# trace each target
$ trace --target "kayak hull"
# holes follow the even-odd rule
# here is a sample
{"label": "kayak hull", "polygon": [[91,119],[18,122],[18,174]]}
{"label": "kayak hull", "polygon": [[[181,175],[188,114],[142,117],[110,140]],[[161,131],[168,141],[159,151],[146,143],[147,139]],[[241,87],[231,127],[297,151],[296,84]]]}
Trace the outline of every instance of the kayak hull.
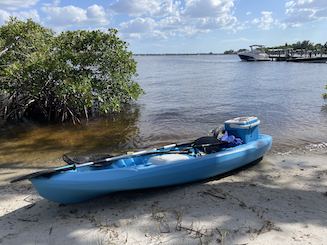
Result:
{"label": "kayak hull", "polygon": [[[105,168],[83,167],[83,169],[79,169],[62,172],[48,177],[39,177],[31,179],[33,185],[42,197],[55,202],[62,203],[77,203],[114,192],[121,191],[159,187],[175,185],[202,180],[231,171],[244,166],[263,157],[266,152],[271,148],[272,142],[271,136],[261,134],[257,140],[235,147],[225,149],[219,152],[197,157],[191,157],[186,160],[178,160],[170,163],[158,165],[153,165],[146,163],[149,157],[143,160],[145,164],[140,164],[128,167],[121,167],[117,168],[111,167]],[[142,159],[142,156],[137,157]]]}

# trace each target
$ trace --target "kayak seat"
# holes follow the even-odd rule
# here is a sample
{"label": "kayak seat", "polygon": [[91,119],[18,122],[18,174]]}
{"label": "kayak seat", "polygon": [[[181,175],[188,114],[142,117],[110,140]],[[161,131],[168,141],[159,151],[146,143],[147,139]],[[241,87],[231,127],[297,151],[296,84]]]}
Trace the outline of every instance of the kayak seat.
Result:
{"label": "kayak seat", "polygon": [[182,160],[187,160],[191,158],[190,156],[183,154],[162,154],[164,155],[159,155],[149,158],[148,163],[154,165],[158,165],[174,163],[174,162]]}
{"label": "kayak seat", "polygon": [[205,137],[201,137],[197,139],[194,141],[194,145],[198,145],[211,144],[219,144],[220,142],[216,137],[210,136],[203,136]]}
{"label": "kayak seat", "polygon": [[[204,153],[209,154],[217,152],[222,148],[226,146],[226,143],[222,142],[215,137],[211,136],[206,136],[199,138],[194,141],[193,146],[194,147]],[[210,145],[208,146],[202,146],[204,145]]]}

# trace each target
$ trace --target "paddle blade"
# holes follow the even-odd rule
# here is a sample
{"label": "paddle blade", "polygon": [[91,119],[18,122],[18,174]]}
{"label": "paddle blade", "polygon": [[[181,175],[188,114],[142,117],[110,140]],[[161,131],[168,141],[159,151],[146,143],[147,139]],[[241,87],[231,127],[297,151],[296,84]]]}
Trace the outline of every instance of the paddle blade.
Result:
{"label": "paddle blade", "polygon": [[79,162],[75,161],[69,157],[65,154],[62,156],[63,161],[67,163],[68,164],[82,164]]}
{"label": "paddle blade", "polygon": [[21,181],[30,179],[38,177],[43,176],[49,175],[54,173],[57,171],[54,169],[46,169],[48,170],[44,170],[40,171],[25,175],[17,177],[11,180],[10,183],[13,183]]}
{"label": "paddle blade", "polygon": [[17,182],[34,178],[44,176],[48,176],[52,174],[59,173],[57,172],[72,170],[76,168],[76,166],[74,165],[67,165],[65,166],[51,169],[47,169],[45,170],[39,171],[29,174],[17,177],[10,181],[10,183],[14,183]]}

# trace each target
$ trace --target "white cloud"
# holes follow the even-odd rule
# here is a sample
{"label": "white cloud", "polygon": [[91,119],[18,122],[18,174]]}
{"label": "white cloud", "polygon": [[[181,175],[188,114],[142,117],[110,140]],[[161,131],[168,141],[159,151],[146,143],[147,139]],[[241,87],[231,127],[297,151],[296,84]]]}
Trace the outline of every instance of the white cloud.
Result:
{"label": "white cloud", "polygon": [[263,11],[261,12],[261,16],[260,18],[256,18],[251,22],[256,25],[261,29],[264,30],[268,30],[271,29],[275,22],[272,16],[272,12],[267,11]]}
{"label": "white cloud", "polygon": [[0,3],[0,10],[2,9],[15,10],[19,8],[25,8],[33,6],[39,1],[37,0],[1,0]]}
{"label": "white cloud", "polygon": [[219,17],[223,15],[230,14],[231,11],[234,6],[234,4],[233,0],[186,0],[185,3],[185,9],[184,14],[189,16],[193,18],[217,17]]}
{"label": "white cloud", "polygon": [[128,1],[130,0],[118,0],[117,2],[110,6],[115,12],[119,13],[123,13],[131,15],[142,15],[151,13],[151,12],[157,8],[157,3],[156,1],[140,0],[141,1],[134,0]]}
{"label": "white cloud", "polygon": [[0,25],[1,25],[10,18],[10,13],[6,11],[0,9]]}
{"label": "white cloud", "polygon": [[93,24],[104,25],[109,23],[108,19],[103,7],[95,4],[85,9],[71,5],[66,6],[62,7],[54,6],[46,6],[42,7],[42,11],[47,14],[46,20],[50,25],[61,26],[79,25],[88,24]]}
{"label": "white cloud", "polygon": [[87,20],[86,10],[83,9],[75,6],[70,5],[68,6],[62,7],[58,7],[46,6],[41,9],[47,14],[46,20],[52,24],[57,25],[68,25],[77,24],[83,22]]}
{"label": "white cloud", "polygon": [[172,30],[177,29],[181,26],[185,24],[180,16],[176,15],[178,16],[170,16],[163,18],[159,21],[158,20],[158,25],[161,30]]}
{"label": "white cloud", "polygon": [[179,34],[185,36],[191,37],[196,35],[200,33],[205,33],[209,32],[209,29],[204,29],[206,28],[200,29],[202,28],[197,28],[194,26],[193,26],[188,25],[184,26],[177,30],[176,34]]}
{"label": "white cloud", "polygon": [[234,29],[237,19],[233,14],[234,0],[186,0],[185,4],[185,8],[183,11],[183,15],[187,18],[193,20],[197,28],[209,30],[221,28],[230,29]]}
{"label": "white cloud", "polygon": [[212,30],[221,28],[224,29],[232,29],[237,20],[236,17],[231,16],[227,15],[223,15],[223,16],[215,18],[200,18],[196,19],[196,21],[194,25],[195,26],[200,29]]}
{"label": "white cloud", "polygon": [[26,11],[13,12],[12,15],[18,17],[16,18],[24,20],[28,19],[31,19],[37,22],[40,22],[40,18],[38,13],[37,10],[33,9]]}
{"label": "white cloud", "polygon": [[88,20],[95,23],[104,24],[108,24],[108,19],[105,11],[103,7],[96,4],[93,5],[88,7],[87,10],[87,14]]}
{"label": "white cloud", "polygon": [[[156,23],[152,25],[151,33],[147,33],[146,36],[162,36],[189,35],[193,35],[200,32],[207,32],[213,29],[224,28],[232,28],[235,24],[237,20],[233,15],[232,11],[234,6],[234,0],[187,0],[182,5],[182,1],[166,0],[118,0],[109,7],[118,14],[126,14],[130,16],[135,16],[145,18],[150,18]],[[130,32],[131,26],[137,24],[133,22],[128,23],[129,29],[126,22],[120,26],[122,32]],[[142,22],[142,25],[147,24]]]}
{"label": "white cloud", "polygon": [[[270,11],[262,11],[261,14],[262,15],[258,18],[253,19],[250,23],[251,24],[252,24],[263,30],[269,30],[275,27],[279,28],[284,29],[287,27],[286,24],[277,19],[274,19],[273,17],[273,13]],[[246,23],[243,24],[246,25]]]}
{"label": "white cloud", "polygon": [[172,13],[177,10],[177,6],[179,3],[172,0],[117,0],[115,3],[110,6],[112,10],[113,10],[117,13],[122,13],[127,14],[131,16],[166,16]]}
{"label": "white cloud", "polygon": [[133,34],[140,33],[144,33],[149,32],[153,30],[156,24],[154,20],[150,18],[144,18],[138,17],[135,19],[133,19],[129,21],[121,23],[120,26],[121,31],[125,33],[135,33]]}
{"label": "white cloud", "polygon": [[284,23],[289,26],[300,26],[304,23],[309,22],[316,21],[327,18],[327,1],[325,0],[290,0],[285,3],[285,13],[287,17]]}
{"label": "white cloud", "polygon": [[110,7],[117,13],[122,13],[127,14],[130,16],[138,16],[134,19],[123,23],[118,27],[122,33],[137,33],[140,35],[133,35],[138,38],[145,37],[167,38],[170,36],[174,36],[178,35],[183,36],[192,36],[198,33],[203,33],[222,28],[227,29],[234,29],[238,19],[233,14],[234,0],[186,0],[183,5],[180,1],[166,0],[130,0],[119,0]]}
{"label": "white cloud", "polygon": [[40,20],[39,14],[38,14],[37,10],[35,10],[31,9],[33,10],[23,11],[13,12],[2,10],[0,10],[0,25],[4,24],[5,22],[9,20],[10,16],[16,17],[17,18],[21,20],[32,19],[37,22],[41,21]]}

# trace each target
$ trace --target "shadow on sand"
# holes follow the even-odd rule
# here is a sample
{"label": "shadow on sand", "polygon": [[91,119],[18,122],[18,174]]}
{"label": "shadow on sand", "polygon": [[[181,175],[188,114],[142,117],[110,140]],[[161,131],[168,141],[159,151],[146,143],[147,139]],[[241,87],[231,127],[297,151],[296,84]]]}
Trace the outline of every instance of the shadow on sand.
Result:
{"label": "shadow on sand", "polygon": [[[216,244],[230,241],[234,243],[244,243],[261,235],[271,232],[282,233],[282,224],[300,224],[304,230],[310,225],[326,227],[327,223],[326,193],[316,190],[303,190],[286,187],[295,181],[305,181],[313,186],[320,181],[318,177],[327,174],[321,170],[316,169],[310,178],[296,175],[291,176],[281,185],[275,183],[284,173],[276,170],[266,160],[256,165],[252,164],[244,171],[233,172],[234,176],[230,174],[204,181],[180,186],[118,193],[76,205],[62,205],[50,202],[41,198],[34,192],[30,190],[28,185],[5,186],[9,191],[2,196],[7,202],[14,201],[18,191],[27,204],[23,207],[8,213],[1,217],[0,243],[9,244],[25,243],[40,244],[100,244],[115,243],[144,244],[145,240],[150,243],[164,242],[168,244],[183,243],[187,244],[208,243]],[[294,167],[302,163],[295,163]]]}

